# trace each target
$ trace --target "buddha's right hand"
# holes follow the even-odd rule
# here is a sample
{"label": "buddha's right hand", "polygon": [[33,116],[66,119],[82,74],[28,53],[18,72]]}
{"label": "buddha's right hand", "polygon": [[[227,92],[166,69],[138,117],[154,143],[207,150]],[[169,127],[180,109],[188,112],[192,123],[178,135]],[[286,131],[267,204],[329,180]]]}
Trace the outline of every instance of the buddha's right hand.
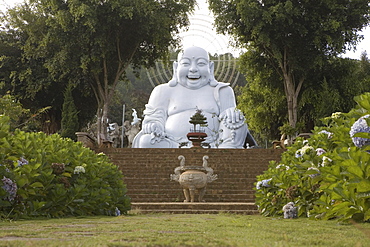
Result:
{"label": "buddha's right hand", "polygon": [[159,124],[155,122],[150,122],[152,123],[148,123],[142,126],[143,133],[146,134],[154,134],[156,136],[162,136],[164,133],[163,127]]}

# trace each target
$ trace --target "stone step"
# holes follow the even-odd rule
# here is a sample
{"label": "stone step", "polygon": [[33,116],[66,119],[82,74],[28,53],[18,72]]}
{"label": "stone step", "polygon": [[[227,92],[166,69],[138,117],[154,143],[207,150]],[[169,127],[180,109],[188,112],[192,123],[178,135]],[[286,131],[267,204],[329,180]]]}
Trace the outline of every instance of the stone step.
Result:
{"label": "stone step", "polygon": [[147,210],[137,210],[142,214],[218,214],[223,213],[234,214],[253,215],[257,215],[260,213],[256,210],[207,210],[189,210],[185,209],[173,210],[172,209],[166,210],[151,209]]}
{"label": "stone step", "polygon": [[[217,213],[224,212],[228,213],[257,214],[258,212],[257,208],[254,204],[254,185],[257,175],[263,174],[263,171],[267,169],[270,160],[274,160],[278,161],[282,151],[269,149],[248,149],[243,150],[227,149],[130,149],[126,148],[122,149],[111,148],[96,151],[99,152],[103,151],[122,172],[124,176],[124,181],[128,190],[127,194],[132,200],[132,210],[136,210],[144,213]],[[174,173],[174,169],[181,164],[177,157],[182,154],[185,158],[185,166],[202,166],[204,154],[208,156],[208,166],[214,170],[214,174],[218,174],[218,179],[207,185],[207,189],[204,199],[207,203],[183,203],[184,197],[182,189],[178,182],[170,180],[170,175]],[[195,197],[198,200],[198,191]]]}
{"label": "stone step", "polygon": [[[172,192],[181,191],[182,189],[179,184],[153,184],[146,189],[144,188],[146,187],[141,184],[136,182],[131,184],[127,180],[123,181],[127,184],[127,187],[128,191],[133,192],[133,191],[137,192],[141,192],[143,190],[148,192],[148,194],[156,193],[160,193],[165,194],[168,192]],[[232,194],[236,192],[234,191],[238,191],[238,193],[251,194],[252,194],[256,193],[252,190],[246,188],[250,186],[246,183],[242,183],[238,185],[236,184],[223,184],[219,183],[221,184],[216,184],[208,185],[206,189],[207,193],[218,194]],[[165,192],[160,192],[160,191],[164,191]]]}
{"label": "stone step", "polygon": [[[154,190],[152,189],[146,190],[142,188],[134,189],[128,189],[128,193],[132,194],[141,195],[161,195],[165,196],[182,193],[183,191],[181,187],[177,187],[179,188],[172,189]],[[206,195],[242,195],[247,196],[254,195],[254,191],[236,190],[225,190],[211,189],[207,188],[206,191]]]}
{"label": "stone step", "polygon": [[[145,191],[145,189],[132,190],[128,190],[127,194],[134,202],[143,201],[172,202],[178,201],[182,201],[184,198],[183,192],[181,188],[178,189],[169,191],[169,190],[164,191],[160,190],[157,191],[153,190],[149,191],[149,190]],[[222,202],[243,201],[253,202],[255,198],[254,193],[240,190],[228,191],[224,193],[219,190],[211,190],[207,189],[204,199],[208,201],[216,202],[218,201]],[[196,191],[196,197],[198,194]]]}
{"label": "stone step", "polygon": [[[234,160],[230,165],[230,161],[222,161],[218,160],[219,164],[214,164],[210,162],[208,162],[208,166],[215,170],[220,169],[225,169],[231,171],[242,171],[240,172],[247,171],[258,171],[260,166],[256,165],[250,165],[252,166],[245,165],[249,162],[255,162],[253,161],[247,161],[243,160],[239,161]],[[116,158],[113,156],[110,157],[115,160],[117,164],[124,164],[124,167],[130,169],[135,169],[134,171],[138,170],[141,171],[145,171],[147,167],[151,166],[157,168],[159,171],[164,170],[168,170],[172,171],[177,167],[179,166],[179,163],[172,163],[160,166],[155,164],[154,163],[143,160],[140,164],[137,164],[137,161],[133,162],[134,163],[127,164],[127,159],[122,161],[114,159]],[[193,166],[202,166],[201,162],[200,164],[194,164]],[[187,164],[185,165],[191,166],[193,165],[191,164]]]}
{"label": "stone step", "polygon": [[[141,174],[141,176],[131,177],[124,176],[124,181],[127,183],[133,184],[138,183],[143,184],[144,182],[144,186],[148,186],[164,184],[170,184],[174,186],[178,184],[176,181],[172,181],[171,182],[170,177],[162,177],[154,176],[151,174]],[[237,185],[246,184],[251,183],[249,184],[253,184],[256,180],[256,178],[238,178],[232,179],[234,178],[226,179],[225,179],[221,177],[211,183],[209,183],[209,187],[215,184],[225,184],[225,182],[230,185],[234,187]],[[151,176],[153,177],[148,177]]]}
{"label": "stone step", "polygon": [[[175,188],[166,188],[156,187],[145,188],[141,187],[135,188],[130,187],[128,192],[135,192],[135,194],[163,194],[165,195],[173,193],[177,193],[181,192],[182,194],[182,188],[179,186]],[[230,189],[224,190],[220,189],[208,188],[207,186],[207,194],[222,194],[225,192],[232,194],[239,194],[252,195],[256,192],[254,190],[234,189],[235,190]],[[162,190],[158,191],[159,188]]]}
{"label": "stone step", "polygon": [[[131,174],[136,174],[147,173],[148,171],[149,170],[157,174],[172,174],[174,173],[174,169],[178,167],[177,163],[176,165],[169,167],[162,167],[158,168],[152,167],[139,168],[135,167],[129,167],[121,165],[120,168],[123,170],[125,170]],[[229,174],[235,174],[246,175],[260,173],[262,168],[258,167],[251,167],[247,168],[241,167],[224,167],[218,166],[220,167],[208,166],[213,169],[216,174],[220,171],[225,171],[225,176]],[[199,165],[200,168],[203,165]]]}
{"label": "stone step", "polygon": [[[139,178],[147,181],[156,180],[172,182],[170,175],[174,173],[162,173],[164,174],[152,173],[148,172],[131,174],[127,171],[124,176],[124,179],[132,179]],[[245,175],[241,175],[235,174],[235,176],[232,176],[233,173],[230,173],[230,175],[222,176],[215,172],[213,173],[217,175],[217,180],[215,180],[216,183],[223,180],[229,180],[227,181],[231,183],[234,182],[244,181],[250,182],[255,181],[257,174],[255,175],[251,174]],[[226,171],[220,171],[222,173]]]}
{"label": "stone step", "polygon": [[[175,197],[179,194],[182,194],[183,192],[182,188],[178,188],[177,190],[169,191],[165,192],[165,193],[160,190],[157,191],[153,190],[144,191],[141,188],[138,192],[134,189],[128,189],[127,193],[133,198],[139,196],[145,195],[149,198],[154,196],[160,198],[161,196],[165,198],[168,197]],[[253,198],[254,194],[255,193],[248,193],[244,191],[236,191],[234,190],[230,191],[224,190],[224,192],[218,192],[221,190],[215,190],[207,189],[206,191],[206,195],[207,197],[218,198],[230,198],[230,201],[232,201],[232,198],[235,198],[235,196],[249,198]]]}
{"label": "stone step", "polygon": [[131,211],[136,211],[142,213],[165,213],[182,214],[186,213],[191,214],[209,214],[224,213],[247,214],[258,214],[257,206],[253,203],[230,202],[226,203],[218,202],[220,203],[193,203],[177,202],[173,203],[159,202],[149,202],[135,203],[137,202],[131,204]]}
{"label": "stone step", "polygon": [[[138,203],[151,202],[159,202],[157,201],[170,203],[175,202],[183,202],[185,198],[181,195],[180,195],[176,198],[157,198],[153,197],[149,198],[132,198],[132,202]],[[231,203],[230,198],[214,198],[204,197],[205,201],[210,203],[223,202],[227,203],[225,202]],[[237,199],[233,198],[233,202],[244,203],[254,203],[254,199],[244,199],[246,198]],[[128,196],[131,198],[131,197],[129,194]],[[197,198],[196,196],[196,200],[197,202]]]}
{"label": "stone step", "polygon": [[[176,194],[172,195],[159,195],[137,194],[132,194],[128,193],[127,195],[130,197],[133,202],[174,202],[183,201],[185,198],[183,194],[181,193]],[[254,195],[251,195],[247,196],[242,194],[214,195],[208,195],[206,194],[203,199],[207,201],[208,202],[231,202],[235,201],[242,202],[254,202]],[[198,196],[196,195],[196,200]]]}

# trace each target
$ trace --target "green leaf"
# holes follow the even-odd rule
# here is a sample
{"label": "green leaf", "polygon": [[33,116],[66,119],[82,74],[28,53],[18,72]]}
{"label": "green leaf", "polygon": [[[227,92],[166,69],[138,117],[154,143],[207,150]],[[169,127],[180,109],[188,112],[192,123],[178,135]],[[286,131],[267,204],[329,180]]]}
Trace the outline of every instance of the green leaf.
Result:
{"label": "green leaf", "polygon": [[360,199],[361,197],[363,199],[370,198],[370,191],[366,192],[361,192],[356,195],[356,198]]}
{"label": "green leaf", "polygon": [[30,188],[31,189],[27,189],[28,194],[31,195],[36,195],[36,194],[35,190]]}
{"label": "green leaf", "polygon": [[43,184],[39,182],[34,182],[36,183],[33,183],[29,186],[36,188],[42,188],[45,186]]}
{"label": "green leaf", "polygon": [[333,206],[332,211],[335,212],[342,212],[348,210],[349,208],[349,207],[353,204],[347,201],[343,202],[341,202]]}
{"label": "green leaf", "polygon": [[364,174],[362,170],[359,166],[355,165],[357,166],[353,166],[347,167],[347,171],[356,176],[360,178],[363,178]]}
{"label": "green leaf", "polygon": [[370,111],[370,101],[363,97],[366,97],[363,95],[359,95],[361,96],[357,96],[354,98],[357,103],[362,107],[365,109],[368,109],[366,110]]}
{"label": "green leaf", "polygon": [[71,173],[65,172],[61,174],[63,175],[62,176],[68,177],[72,177]]}
{"label": "green leaf", "polygon": [[348,194],[345,193],[347,192],[349,192],[342,189],[344,188],[336,187],[332,189],[334,190],[333,191],[337,194],[345,199],[349,200],[347,199],[349,199]]}
{"label": "green leaf", "polygon": [[370,210],[366,210],[368,211],[365,211],[364,216],[364,221],[368,221],[370,218]]}
{"label": "green leaf", "polygon": [[32,203],[33,207],[33,210],[36,211],[41,209],[46,203],[45,201],[39,201],[41,202],[37,201],[33,201]]}
{"label": "green leaf", "polygon": [[370,137],[369,133],[365,132],[359,132],[353,135],[353,137],[370,138],[368,137]]}
{"label": "green leaf", "polygon": [[23,177],[19,179],[18,178],[17,183],[18,187],[22,187],[29,182],[28,178],[24,177]]}
{"label": "green leaf", "polygon": [[365,179],[361,181],[360,181],[357,187],[357,192],[370,192],[370,180],[365,180]]}

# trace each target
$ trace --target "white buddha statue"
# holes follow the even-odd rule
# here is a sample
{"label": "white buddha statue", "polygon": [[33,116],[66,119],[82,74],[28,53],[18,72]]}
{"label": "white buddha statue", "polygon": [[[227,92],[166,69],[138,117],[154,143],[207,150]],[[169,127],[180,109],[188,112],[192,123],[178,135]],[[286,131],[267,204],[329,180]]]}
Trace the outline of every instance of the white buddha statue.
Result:
{"label": "white buddha statue", "polygon": [[159,85],[153,89],[148,103],[144,112],[144,119],[142,125],[142,129],[135,138],[133,142],[133,148],[177,148],[182,144],[187,143],[184,147],[191,147],[191,142],[186,138],[192,126],[189,122],[191,116],[195,114],[197,110],[201,110],[203,115],[207,118],[207,126],[205,130],[207,137],[204,143],[210,144],[210,147],[227,148],[244,148],[247,140],[250,147],[256,145],[255,141],[248,131],[243,114],[237,109],[233,89],[226,83],[217,82],[214,77],[214,64],[209,59],[208,52],[201,48],[197,47],[191,47],[186,49],[178,55],[178,60],[173,65],[174,74],[172,79],[167,83]]}

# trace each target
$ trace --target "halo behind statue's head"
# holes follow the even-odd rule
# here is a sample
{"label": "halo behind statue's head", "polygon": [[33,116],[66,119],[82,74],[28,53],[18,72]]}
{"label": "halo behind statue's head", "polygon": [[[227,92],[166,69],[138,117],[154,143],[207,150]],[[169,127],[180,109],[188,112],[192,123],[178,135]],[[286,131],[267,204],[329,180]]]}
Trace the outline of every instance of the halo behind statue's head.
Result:
{"label": "halo behind statue's head", "polygon": [[177,62],[176,60],[173,64],[173,76],[171,80],[169,82],[169,86],[173,87],[177,85],[179,83],[177,75],[177,71],[178,63],[182,58],[186,50],[190,49],[195,50],[204,58],[206,58],[209,63],[210,75],[209,81],[208,83],[209,85],[214,87],[217,86],[218,82],[216,80],[214,76],[214,64],[212,60],[211,62],[209,56],[208,52],[204,49],[199,47],[193,46],[191,47],[185,48],[184,51],[179,52],[177,58]]}

